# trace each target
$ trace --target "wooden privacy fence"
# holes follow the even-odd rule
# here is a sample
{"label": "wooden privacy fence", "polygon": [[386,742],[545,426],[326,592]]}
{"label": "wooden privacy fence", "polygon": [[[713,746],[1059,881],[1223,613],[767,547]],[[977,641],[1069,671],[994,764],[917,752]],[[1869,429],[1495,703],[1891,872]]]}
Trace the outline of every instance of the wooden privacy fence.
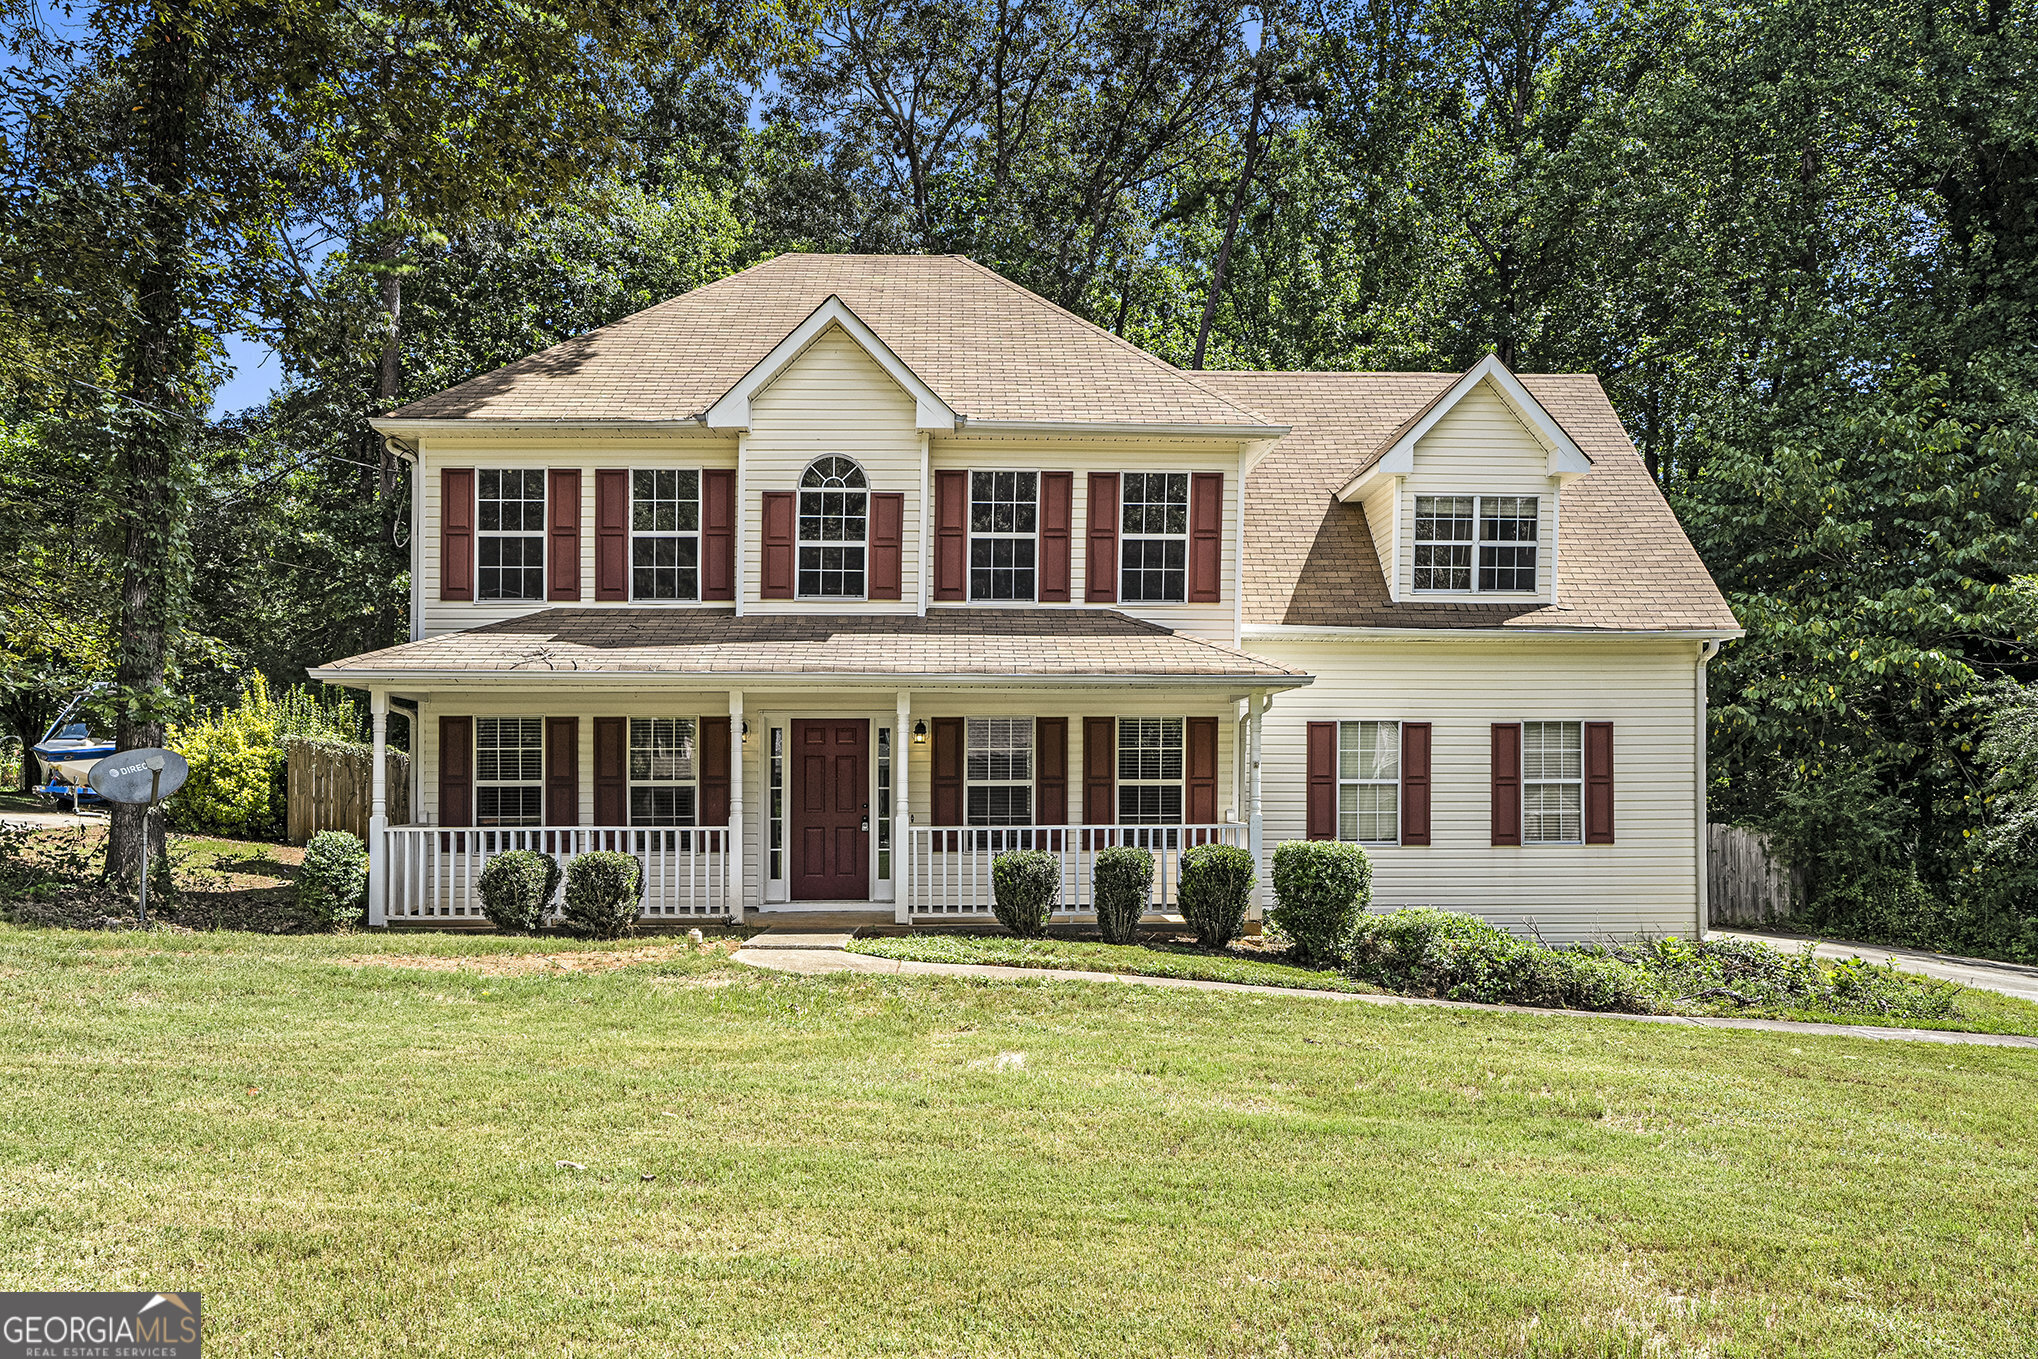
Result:
{"label": "wooden privacy fence", "polygon": [[[347,830],[366,841],[372,794],[372,748],[301,740],[291,740],[286,745],[287,795],[287,835],[291,844],[304,844],[315,832],[331,829]],[[388,748],[386,770],[387,819],[392,826],[409,821],[409,755],[403,751]]]}
{"label": "wooden privacy fence", "polygon": [[1802,874],[1787,867],[1776,854],[1768,835],[1742,826],[1708,824],[1708,854],[1709,923],[1714,927],[1757,926],[1780,922],[1790,917],[1802,899]]}

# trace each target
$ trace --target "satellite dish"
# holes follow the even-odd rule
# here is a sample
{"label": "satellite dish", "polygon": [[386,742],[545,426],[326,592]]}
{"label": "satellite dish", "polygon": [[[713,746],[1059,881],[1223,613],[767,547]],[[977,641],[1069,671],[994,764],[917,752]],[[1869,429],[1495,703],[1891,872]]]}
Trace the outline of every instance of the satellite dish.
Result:
{"label": "satellite dish", "polygon": [[185,783],[189,771],[187,761],[175,752],[159,748],[143,748],[117,752],[98,761],[91,769],[90,787],[102,797],[115,803],[152,804],[173,793]]}

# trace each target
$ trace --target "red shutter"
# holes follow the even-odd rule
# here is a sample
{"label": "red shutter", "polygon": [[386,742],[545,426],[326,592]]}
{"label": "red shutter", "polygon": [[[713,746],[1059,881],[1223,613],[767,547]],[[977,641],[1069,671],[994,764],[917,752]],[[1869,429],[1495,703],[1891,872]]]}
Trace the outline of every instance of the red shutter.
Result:
{"label": "red shutter", "polygon": [[547,717],[545,721],[544,780],[544,824],[548,826],[575,826],[579,824],[578,745],[578,717]]}
{"label": "red shutter", "polygon": [[1071,559],[1073,472],[1042,472],[1039,477],[1039,542],[1038,601],[1044,603],[1065,603],[1071,600]]}
{"label": "red shutter", "polygon": [[1115,717],[1085,717],[1084,727],[1083,818],[1086,825],[1108,826],[1116,824],[1115,789]]}
{"label": "red shutter", "polygon": [[767,599],[793,599],[795,584],[795,519],[796,495],[792,492],[765,492],[762,498],[762,538],[760,597]]}
{"label": "red shutter", "polygon": [[1491,728],[1491,844],[1519,846],[1522,842],[1521,797],[1521,752],[1522,730],[1519,724],[1494,723]]}
{"label": "red shutter", "polygon": [[934,825],[952,826],[965,824],[964,789],[964,719],[957,717],[941,717],[932,720],[931,795],[931,816]]}
{"label": "red shutter", "polygon": [[474,597],[475,551],[474,535],[476,512],[475,471],[471,468],[444,468],[442,472],[440,516],[442,528],[440,566],[442,600],[471,601]]}
{"label": "red shutter", "polygon": [[627,775],[627,720],[621,717],[595,717],[593,721],[593,759],[594,824],[603,827],[625,826],[629,822]]}
{"label": "red shutter", "polygon": [[577,469],[552,469],[549,473],[547,512],[547,600],[578,602],[581,598],[580,571],[581,497],[581,472]]}
{"label": "red shutter", "polygon": [[1306,733],[1306,837],[1311,840],[1335,840],[1338,833],[1338,782],[1337,778],[1338,726],[1337,722],[1308,722]]}
{"label": "red shutter", "polygon": [[702,515],[701,576],[701,600],[706,601],[733,601],[736,597],[735,526],[735,471],[728,469],[709,469],[701,473]]}
{"label": "red shutter", "polygon": [[471,826],[473,822],[473,718],[466,716],[442,716],[439,721],[439,824],[443,826]]}
{"label": "red shutter", "polygon": [[1431,759],[1432,726],[1428,723],[1403,723],[1401,729],[1401,845],[1426,846],[1431,843]]}
{"label": "red shutter", "polygon": [[1224,475],[1220,473],[1197,473],[1192,476],[1190,502],[1190,531],[1187,600],[1194,603],[1217,603],[1222,598],[1222,538]]}
{"label": "red shutter", "polygon": [[701,717],[698,727],[699,795],[696,822],[703,826],[727,826],[731,811],[731,774],[732,734],[730,717]]}
{"label": "red shutter", "polygon": [[967,599],[967,536],[969,505],[968,472],[956,470],[943,470],[935,472],[935,519],[934,572],[932,598],[941,601],[962,601]]}
{"label": "red shutter", "polygon": [[1614,844],[1613,724],[1604,722],[1583,723],[1584,815],[1584,839],[1587,844]]}
{"label": "red shutter", "polygon": [[626,469],[596,470],[596,580],[595,597],[597,601],[627,601],[630,596],[630,474]]}
{"label": "red shutter", "polygon": [[1210,825],[1218,822],[1218,720],[1214,717],[1190,717],[1185,720],[1185,760],[1186,786],[1185,825]]}
{"label": "red shutter", "polygon": [[1036,719],[1034,759],[1035,763],[1033,823],[1037,825],[1061,825],[1067,823],[1067,781],[1067,718],[1044,717]]}
{"label": "red shutter", "polygon": [[899,493],[874,493],[870,496],[868,598],[872,600],[898,600],[902,599],[903,495]]}
{"label": "red shutter", "polygon": [[1116,603],[1120,481],[1117,473],[1090,473],[1088,483],[1088,511],[1086,573],[1086,601],[1094,603]]}

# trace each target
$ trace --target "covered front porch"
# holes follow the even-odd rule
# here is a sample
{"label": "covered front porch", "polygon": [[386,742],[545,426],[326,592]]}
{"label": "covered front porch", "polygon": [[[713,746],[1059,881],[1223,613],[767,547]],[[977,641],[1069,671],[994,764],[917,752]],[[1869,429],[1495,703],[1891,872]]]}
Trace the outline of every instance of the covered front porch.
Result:
{"label": "covered front porch", "polygon": [[385,743],[392,710],[411,721],[414,825],[387,825],[388,788],[372,788],[369,923],[379,925],[485,924],[479,885],[489,859],[511,850],[536,850],[562,865],[596,850],[627,852],[641,864],[646,925],[748,921],[758,914],[885,912],[894,924],[990,921],[995,856],[1014,848],[1046,851],[1061,860],[1060,920],[1091,916],[1096,856],[1115,845],[1137,845],[1153,854],[1152,915],[1174,912],[1184,852],[1204,843],[1244,847],[1262,861],[1260,731],[1270,696],[1308,679],[1236,650],[1117,616],[1100,644],[1097,613],[1037,616],[960,610],[915,621],[768,619],[781,640],[790,623],[830,634],[840,668],[760,674],[745,656],[719,658],[731,674],[699,674],[697,647],[661,646],[664,671],[641,666],[645,658],[561,653],[556,619],[543,650],[489,668],[416,665],[506,625],[422,641],[369,657],[327,668],[321,676],[369,689],[375,743]]}

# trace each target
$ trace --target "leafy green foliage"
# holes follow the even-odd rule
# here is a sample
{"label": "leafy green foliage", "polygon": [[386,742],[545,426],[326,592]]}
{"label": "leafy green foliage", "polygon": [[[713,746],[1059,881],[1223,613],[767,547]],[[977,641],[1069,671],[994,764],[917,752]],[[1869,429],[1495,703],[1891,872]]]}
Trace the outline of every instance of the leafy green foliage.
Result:
{"label": "leafy green foliage", "polygon": [[1062,863],[1058,856],[1043,850],[1014,850],[995,855],[992,868],[994,914],[1001,924],[1014,935],[1025,939],[1044,936],[1049,917],[1059,900],[1062,886]]}
{"label": "leafy green foliage", "polygon": [[1198,845],[1182,853],[1177,896],[1180,911],[1204,948],[1223,949],[1241,935],[1255,877],[1255,865],[1250,851],[1234,846]]}
{"label": "leafy green foliage", "polygon": [[308,840],[297,886],[298,907],[307,923],[322,929],[345,928],[357,922],[364,914],[369,868],[368,850],[357,837],[343,830],[328,830],[316,833]]}
{"label": "leafy green foliage", "polygon": [[266,679],[258,673],[249,678],[235,704],[205,713],[170,730],[169,747],[185,757],[191,767],[187,781],[165,804],[172,823],[179,829],[257,839],[279,839],[284,832],[287,812],[286,743],[294,737],[351,744],[359,733],[358,711],[346,697],[323,697],[298,687],[272,699]]}
{"label": "leafy green foliage", "polygon": [[638,919],[641,866],[633,856],[616,851],[599,851],[573,857],[566,868],[562,923],[569,932],[588,939],[616,939],[635,931]]}
{"label": "leafy green foliage", "polygon": [[1349,842],[1327,841],[1287,841],[1275,847],[1272,863],[1272,884],[1276,901],[1269,914],[1274,927],[1288,939],[1299,957],[1308,962],[1330,962],[1342,957],[1351,934],[1370,899],[1371,864],[1363,850]]}
{"label": "leafy green foliage", "polygon": [[541,927],[563,875],[554,857],[531,850],[512,850],[492,856],[484,867],[477,886],[486,915],[497,928],[508,933],[531,934]]}
{"label": "leafy green foliage", "polygon": [[1515,938],[1473,917],[1432,910],[1411,910],[1366,916],[1356,923],[1347,940],[1349,967],[1355,977],[1407,995],[1577,1010],[1649,1013],[1656,1008],[1650,980],[1639,968],[1610,957],[1557,949]]}
{"label": "leafy green foliage", "polygon": [[1092,887],[1094,906],[1101,936],[1107,944],[1130,944],[1136,940],[1140,920],[1150,907],[1155,864],[1151,852],[1138,846],[1118,845],[1099,850],[1092,861]]}
{"label": "leafy green foliage", "polygon": [[1811,944],[1788,954],[1759,941],[1720,938],[1696,943],[1672,937],[1617,947],[1581,946],[1573,952],[1602,957],[1641,969],[1648,975],[1662,1005],[1817,1012],[1839,1016],[1867,1013],[1889,1020],[1934,1022],[1952,1018],[1960,986],[1856,958],[1834,961],[1817,958]]}

